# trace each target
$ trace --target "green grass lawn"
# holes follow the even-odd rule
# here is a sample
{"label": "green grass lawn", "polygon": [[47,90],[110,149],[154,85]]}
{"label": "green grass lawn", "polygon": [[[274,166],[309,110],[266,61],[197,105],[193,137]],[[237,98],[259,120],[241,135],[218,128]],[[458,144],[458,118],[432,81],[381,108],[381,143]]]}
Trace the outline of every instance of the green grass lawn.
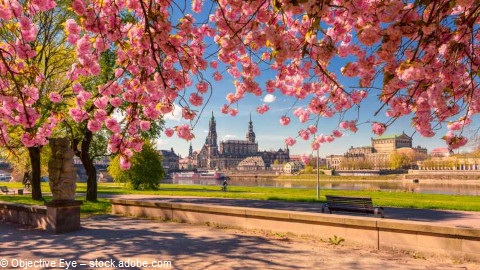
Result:
{"label": "green grass lawn", "polygon": [[[98,185],[99,203],[84,202],[82,209],[82,216],[90,215],[101,214],[110,212],[110,204],[108,200],[101,197],[107,194],[140,194],[174,196],[189,196],[210,197],[233,198],[267,200],[276,200],[310,202],[318,202],[316,199],[316,190],[312,189],[257,187],[230,186],[228,192],[222,192],[218,186],[183,185],[165,184],[161,184],[160,189],[156,191],[137,191],[131,190],[120,184],[110,183],[102,183]],[[429,209],[441,209],[475,211],[480,211],[480,197],[476,196],[443,195],[437,194],[423,194],[403,192],[392,192],[365,190],[361,191],[336,190],[321,190],[320,202],[325,201],[325,195],[358,196],[371,197],[375,205],[389,207],[395,207]],[[36,202],[31,200],[28,195],[18,196],[10,196],[0,195],[0,200],[23,203],[38,204],[44,204],[41,202]],[[85,193],[86,189],[86,183],[77,183],[77,193]],[[8,187],[15,188],[22,188],[21,183],[5,183]],[[50,191],[47,183],[42,183],[42,190],[44,193]],[[46,201],[51,200],[51,197],[45,197]],[[85,200],[81,196],[78,200]]]}

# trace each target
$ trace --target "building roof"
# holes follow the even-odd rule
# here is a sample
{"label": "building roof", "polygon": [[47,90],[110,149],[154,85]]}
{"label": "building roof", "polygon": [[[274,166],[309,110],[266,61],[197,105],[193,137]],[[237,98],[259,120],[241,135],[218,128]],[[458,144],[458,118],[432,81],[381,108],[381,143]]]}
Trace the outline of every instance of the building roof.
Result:
{"label": "building roof", "polygon": [[255,157],[248,157],[242,160],[238,165],[239,166],[256,166],[265,167],[265,164],[263,158],[258,156],[253,156]]}
{"label": "building roof", "polygon": [[411,137],[410,137],[404,133],[400,134],[387,134],[379,136],[375,138],[372,139],[374,140],[389,139],[402,138],[406,138],[411,139]]}

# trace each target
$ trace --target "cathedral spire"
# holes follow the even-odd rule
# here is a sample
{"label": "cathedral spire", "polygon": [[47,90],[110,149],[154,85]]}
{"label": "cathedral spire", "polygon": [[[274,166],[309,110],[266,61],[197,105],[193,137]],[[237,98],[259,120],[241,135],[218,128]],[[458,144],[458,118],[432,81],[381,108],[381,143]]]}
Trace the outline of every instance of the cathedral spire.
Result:
{"label": "cathedral spire", "polygon": [[253,125],[251,117],[251,112],[250,115],[250,119],[248,129],[246,136],[246,139],[251,142],[255,142],[256,135],[255,134],[253,130]]}
{"label": "cathedral spire", "polygon": [[209,126],[209,130],[208,135],[206,140],[206,144],[212,146],[217,146],[217,136],[216,127],[216,123],[212,110],[212,116],[210,120]]}

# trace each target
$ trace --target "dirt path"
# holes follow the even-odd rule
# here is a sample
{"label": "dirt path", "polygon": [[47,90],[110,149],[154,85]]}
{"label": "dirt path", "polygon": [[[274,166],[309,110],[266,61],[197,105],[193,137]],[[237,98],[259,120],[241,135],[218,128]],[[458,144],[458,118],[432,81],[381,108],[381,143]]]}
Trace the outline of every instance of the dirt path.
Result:
{"label": "dirt path", "polygon": [[[276,234],[270,234],[260,231],[246,231],[228,228],[220,228],[208,226],[133,219],[107,215],[82,220],[83,229],[68,234],[52,235],[40,230],[20,227],[0,222],[0,264],[6,260],[9,264],[6,269],[12,269],[12,263],[16,263],[20,260],[50,262],[55,261],[58,265],[63,258],[63,270],[67,260],[77,262],[77,269],[120,269],[119,263],[128,261],[146,262],[149,267],[134,267],[129,269],[285,269],[333,269],[337,270],[350,269],[426,269],[430,270],[451,269],[480,269],[480,265],[466,261],[454,261],[440,257],[424,257],[419,254],[379,251],[356,247],[348,244],[333,245],[319,240]],[[98,263],[116,263],[115,267],[88,267],[89,263],[95,265],[95,259]],[[59,269],[61,268],[32,267],[26,269]],[[160,261],[163,267],[151,267],[154,260],[158,266]]]}

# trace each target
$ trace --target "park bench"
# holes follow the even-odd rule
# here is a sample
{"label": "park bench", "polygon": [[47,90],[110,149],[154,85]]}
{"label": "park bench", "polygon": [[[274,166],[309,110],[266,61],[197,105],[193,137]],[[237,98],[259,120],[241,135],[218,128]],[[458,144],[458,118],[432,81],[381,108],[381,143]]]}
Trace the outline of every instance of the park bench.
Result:
{"label": "park bench", "polygon": [[374,207],[371,198],[365,197],[352,197],[336,196],[326,195],[326,199],[327,199],[326,203],[322,205],[322,213],[325,212],[326,207],[331,214],[333,210],[334,211],[349,212],[353,212],[369,214],[373,214],[376,216],[379,214],[383,219],[384,215],[384,211],[383,207]]}
{"label": "park bench", "polygon": [[7,186],[0,186],[0,191],[5,194],[13,193],[15,196],[15,191],[13,190],[9,190]]}

